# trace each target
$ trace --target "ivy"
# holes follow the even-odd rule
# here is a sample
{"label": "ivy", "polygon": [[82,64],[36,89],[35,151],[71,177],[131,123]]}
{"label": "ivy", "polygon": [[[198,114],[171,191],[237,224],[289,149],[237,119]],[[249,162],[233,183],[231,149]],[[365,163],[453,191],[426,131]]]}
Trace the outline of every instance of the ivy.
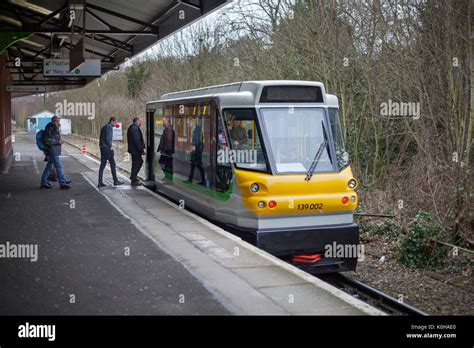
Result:
{"label": "ivy", "polygon": [[442,228],[440,224],[432,217],[430,213],[424,211],[420,211],[416,215],[409,232],[402,242],[400,248],[400,257],[399,261],[403,265],[414,268],[427,268],[436,269],[444,266],[447,247],[437,245],[431,240],[441,237]]}

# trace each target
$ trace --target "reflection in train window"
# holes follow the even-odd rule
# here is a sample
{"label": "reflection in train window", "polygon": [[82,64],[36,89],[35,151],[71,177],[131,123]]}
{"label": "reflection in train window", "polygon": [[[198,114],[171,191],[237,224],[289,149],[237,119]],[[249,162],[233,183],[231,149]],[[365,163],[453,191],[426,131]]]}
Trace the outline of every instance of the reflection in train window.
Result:
{"label": "reflection in train window", "polygon": [[224,112],[224,118],[227,129],[227,133],[229,141],[228,148],[234,151],[228,151],[220,156],[218,155],[218,161],[229,161],[235,164],[237,168],[261,171],[268,171],[267,163],[260,136],[255,119],[255,109],[226,109]]}

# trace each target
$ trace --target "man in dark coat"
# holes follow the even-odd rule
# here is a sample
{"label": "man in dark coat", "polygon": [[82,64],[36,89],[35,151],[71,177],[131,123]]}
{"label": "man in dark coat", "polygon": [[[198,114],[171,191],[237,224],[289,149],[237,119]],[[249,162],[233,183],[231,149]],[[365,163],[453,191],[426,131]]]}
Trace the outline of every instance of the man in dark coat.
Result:
{"label": "man in dark coat", "polygon": [[111,117],[108,123],[102,127],[100,134],[100,139],[99,144],[101,156],[101,161],[99,169],[98,186],[99,187],[107,186],[103,182],[103,173],[107,163],[107,160],[110,164],[111,170],[114,183],[114,186],[122,185],[124,182],[118,180],[116,172],[116,165],[114,157],[114,152],[112,148],[113,134],[113,129],[117,122],[116,117]]}
{"label": "man in dark coat", "polygon": [[48,177],[50,173],[52,166],[54,166],[56,170],[58,179],[60,185],[60,189],[69,189],[71,181],[64,176],[61,163],[59,156],[61,155],[61,147],[64,142],[61,138],[61,135],[59,130],[60,124],[60,120],[58,116],[53,116],[50,123],[46,125],[43,136],[43,141],[46,147],[44,152],[48,159],[47,163],[41,178],[41,188],[51,189],[52,185],[48,181]]}
{"label": "man in dark coat", "polygon": [[197,117],[195,126],[192,132],[191,160],[191,168],[189,176],[187,182],[192,183],[194,175],[195,168],[197,167],[200,173],[200,182],[197,184],[201,185],[206,186],[206,180],[204,170],[202,164],[202,156],[204,147],[203,140],[202,119],[201,117]]}
{"label": "man in dark coat", "polygon": [[175,133],[168,117],[163,117],[163,127],[164,127],[163,131],[157,151],[161,153],[159,161],[161,165],[163,170],[172,173],[173,169],[172,169],[174,149],[175,137]]}
{"label": "man in dark coat", "polygon": [[142,133],[140,128],[142,124],[142,119],[138,117],[135,117],[131,126],[128,128],[127,133],[128,151],[132,157],[131,182],[131,186],[137,186],[141,184],[137,177],[140,170],[144,162],[142,157],[145,153],[145,145]]}

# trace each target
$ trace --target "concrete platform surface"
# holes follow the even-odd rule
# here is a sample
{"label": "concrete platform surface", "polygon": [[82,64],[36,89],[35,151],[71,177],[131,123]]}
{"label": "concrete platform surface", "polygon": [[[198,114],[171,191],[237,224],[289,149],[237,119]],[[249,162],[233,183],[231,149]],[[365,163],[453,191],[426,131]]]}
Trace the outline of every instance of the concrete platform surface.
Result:
{"label": "concrete platform surface", "polygon": [[[96,188],[98,163],[95,159],[81,154],[71,147],[64,146],[65,155],[62,159],[66,174],[73,180],[71,190],[39,190],[40,174],[44,167],[42,155],[33,143],[33,135],[17,135],[14,151],[18,155],[7,174],[0,175],[0,244],[35,244],[38,249],[38,262],[16,258],[0,258],[0,314],[46,315],[51,314],[124,314],[189,315],[200,314],[225,315],[229,314],[264,315],[274,314],[347,315],[382,315],[380,311],[319,280],[251,245],[195,215],[176,206],[155,193],[143,187],[132,187],[128,184],[115,188],[111,186],[100,189]],[[106,171],[106,183],[111,184],[110,172]]]}

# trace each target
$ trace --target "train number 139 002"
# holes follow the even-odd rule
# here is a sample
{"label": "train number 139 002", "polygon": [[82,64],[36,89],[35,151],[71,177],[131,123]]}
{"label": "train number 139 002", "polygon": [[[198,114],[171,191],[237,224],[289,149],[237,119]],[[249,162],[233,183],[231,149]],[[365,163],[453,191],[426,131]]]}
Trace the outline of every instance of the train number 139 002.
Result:
{"label": "train number 139 002", "polygon": [[314,203],[308,204],[310,203],[307,203],[303,204],[297,204],[297,209],[300,210],[319,210],[323,209],[323,203]]}

